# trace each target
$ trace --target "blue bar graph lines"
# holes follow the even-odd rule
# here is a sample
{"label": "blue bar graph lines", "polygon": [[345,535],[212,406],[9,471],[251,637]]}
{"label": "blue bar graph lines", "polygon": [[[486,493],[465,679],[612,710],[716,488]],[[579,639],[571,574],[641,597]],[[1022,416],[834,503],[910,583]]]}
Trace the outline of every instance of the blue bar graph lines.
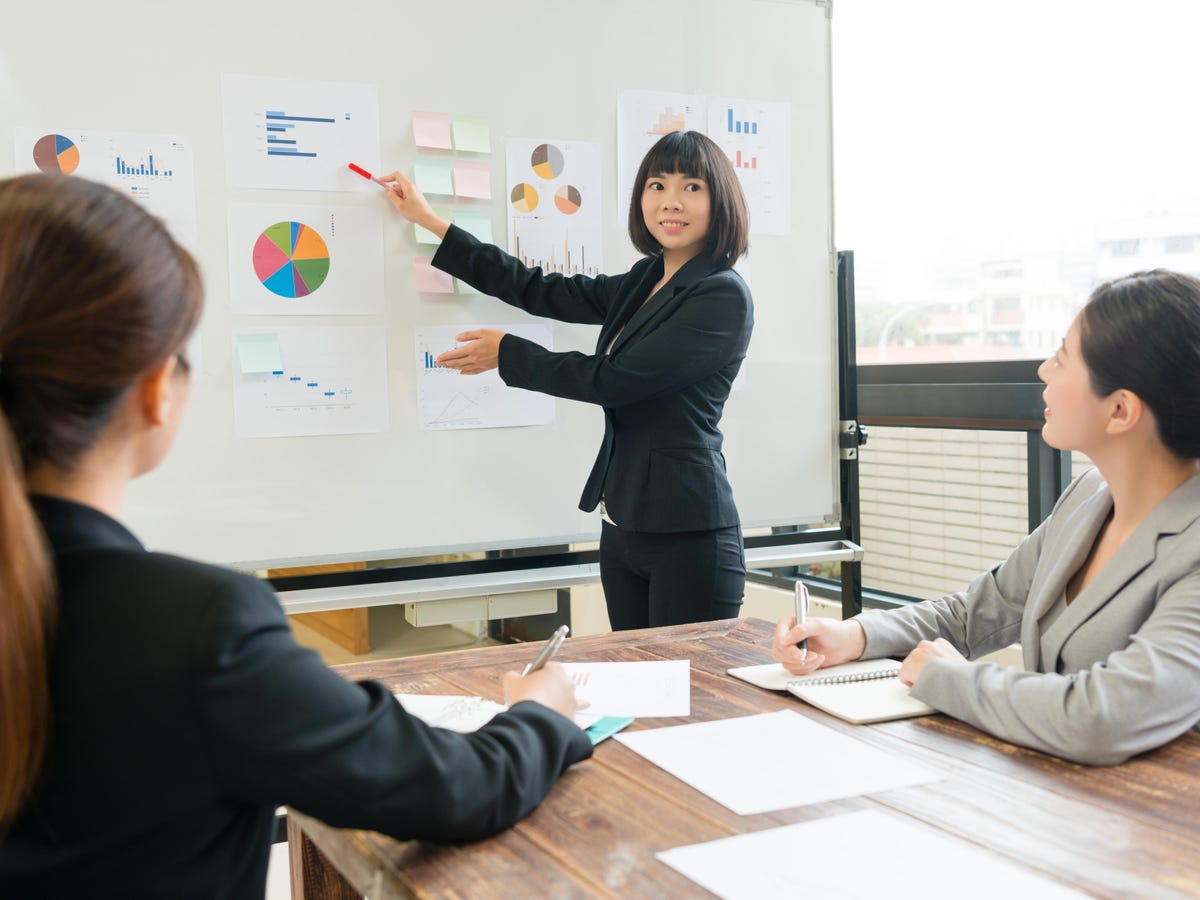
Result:
{"label": "blue bar graph lines", "polygon": [[751,121],[735,120],[734,115],[734,110],[731,108],[727,108],[727,129],[728,133],[747,134],[757,135],[757,122]]}
{"label": "blue bar graph lines", "polygon": [[118,155],[115,160],[115,167],[117,175],[133,175],[169,177],[173,175],[173,169],[162,170],[156,169],[154,163],[154,155],[150,151],[145,160],[141,160],[135,165],[130,165]]}
{"label": "blue bar graph lines", "polygon": [[292,116],[283,111],[271,110],[266,110],[266,118],[271,121],[288,122],[299,122],[332,123],[336,122],[336,118],[324,117],[300,116]]}
{"label": "blue bar graph lines", "polygon": [[[352,402],[351,395],[355,392],[350,388],[328,389],[319,381],[297,375],[290,375],[284,369],[269,371],[275,383],[293,385],[301,390],[307,399],[300,402],[281,402],[272,405],[275,409],[321,406],[330,401],[341,404]],[[280,400],[289,400],[296,395],[280,396]]]}
{"label": "blue bar graph lines", "polygon": [[[291,115],[286,110],[264,110],[266,122],[265,129],[267,133],[266,150],[267,155],[275,157],[316,158],[319,154],[304,147],[305,126],[334,124],[338,121],[334,117]],[[290,130],[297,128],[297,123],[301,123],[299,132]]]}

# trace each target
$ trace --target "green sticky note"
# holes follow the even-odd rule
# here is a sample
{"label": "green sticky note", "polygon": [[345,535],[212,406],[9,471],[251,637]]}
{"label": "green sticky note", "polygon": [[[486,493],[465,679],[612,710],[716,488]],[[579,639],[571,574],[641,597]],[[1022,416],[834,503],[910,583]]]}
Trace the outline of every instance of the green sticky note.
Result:
{"label": "green sticky note", "polygon": [[455,293],[461,295],[478,294],[481,293],[465,281],[461,279],[455,279]]}
{"label": "green sticky note", "polygon": [[485,118],[469,116],[457,116],[452,119],[452,128],[454,148],[459,151],[482,153],[491,153],[489,127]]}
{"label": "green sticky note", "polygon": [[494,243],[491,212],[459,210],[454,213],[454,224],[473,235],[478,240],[485,243]]}
{"label": "green sticky note", "polygon": [[439,159],[421,158],[414,163],[414,179],[418,187],[424,194],[454,195],[454,188],[451,173],[452,160],[448,159]]}
{"label": "green sticky note", "polygon": [[623,729],[634,721],[632,717],[603,717],[584,730],[591,744],[595,745]]}
{"label": "green sticky note", "polygon": [[276,333],[246,332],[237,334],[237,347],[241,374],[253,374],[281,371],[283,366],[278,337]]}
{"label": "green sticky note", "polygon": [[[441,240],[437,235],[414,222],[414,232],[416,242],[420,244],[431,244],[435,245],[440,244]],[[434,207],[434,212],[441,218],[446,219],[450,217],[450,212],[445,209]]]}

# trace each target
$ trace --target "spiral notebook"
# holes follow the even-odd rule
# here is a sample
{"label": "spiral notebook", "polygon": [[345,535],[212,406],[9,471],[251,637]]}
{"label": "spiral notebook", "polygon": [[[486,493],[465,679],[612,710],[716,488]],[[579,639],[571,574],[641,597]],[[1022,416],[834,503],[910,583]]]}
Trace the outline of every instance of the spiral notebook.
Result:
{"label": "spiral notebook", "polygon": [[896,677],[901,664],[889,658],[857,661],[820,670],[815,675],[797,676],[790,674],[779,663],[728,669],[728,674],[765,689],[788,692],[812,705],[844,720],[857,724],[865,724],[931,714],[937,711],[911,696],[908,688]]}

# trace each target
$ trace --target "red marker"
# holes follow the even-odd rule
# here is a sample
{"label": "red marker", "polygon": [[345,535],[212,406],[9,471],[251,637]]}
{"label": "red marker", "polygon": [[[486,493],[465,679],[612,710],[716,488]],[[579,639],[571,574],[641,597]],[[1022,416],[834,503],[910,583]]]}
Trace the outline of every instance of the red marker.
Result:
{"label": "red marker", "polygon": [[352,171],[366,179],[373,181],[386,189],[395,191],[404,200],[404,194],[399,185],[386,182],[372,174],[363,168],[352,162],[348,164],[348,168]]}

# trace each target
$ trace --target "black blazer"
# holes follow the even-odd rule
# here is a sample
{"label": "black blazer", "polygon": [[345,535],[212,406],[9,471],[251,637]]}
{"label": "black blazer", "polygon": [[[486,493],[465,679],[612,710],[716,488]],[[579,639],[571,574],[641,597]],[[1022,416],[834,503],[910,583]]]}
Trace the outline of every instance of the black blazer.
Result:
{"label": "black blazer", "polygon": [[35,506],[53,548],[59,589],[59,620],[52,660],[53,731],[43,776],[32,801],[0,841],[0,897],[66,897],[263,898],[274,807],[288,803],[335,826],[373,829],[399,837],[458,842],[487,836],[515,822],[539,803],[565,767],[592,754],[589,740],[573,723],[537,703],[521,703],[471,736],[429,727],[406,713],[381,683],[350,683],[326,668],[315,653],[296,645],[275,595],[258,580],[217,567],[148,551],[123,526],[92,508],[57,499],[35,498]]}
{"label": "black blazer", "polygon": [[608,514],[621,529],[664,533],[715,529],[740,524],[726,470],[719,424],[726,399],[748,347],[753,324],[752,296],[741,276],[701,255],[686,263],[653,298],[648,294],[663,274],[662,258],[643,258],[625,275],[589,277],[545,274],[452,225],[433,260],[434,265],[485,292],[533,314],[568,322],[602,325],[595,354],[555,353],[510,333],[502,339],[499,351],[499,375],[509,385],[603,406],[605,415],[605,436],[578,506],[591,512],[603,497]]}

